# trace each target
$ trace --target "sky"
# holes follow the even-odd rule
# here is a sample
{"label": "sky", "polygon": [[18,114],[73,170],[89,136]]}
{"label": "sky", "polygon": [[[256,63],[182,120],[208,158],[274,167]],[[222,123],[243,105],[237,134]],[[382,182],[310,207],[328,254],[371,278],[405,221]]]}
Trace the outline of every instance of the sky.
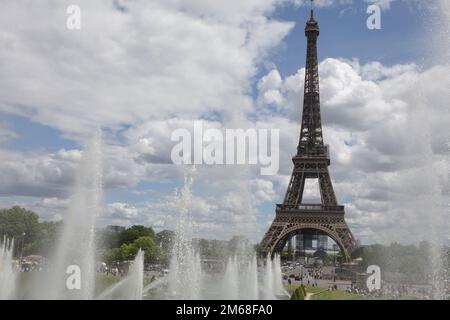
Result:
{"label": "sky", "polygon": [[[290,176],[300,128],[306,48],[304,25],[309,16],[309,1],[289,0],[208,1],[204,0],[117,0],[113,1],[63,0],[1,0],[0,21],[0,207],[23,206],[37,212],[43,220],[61,220],[69,203],[77,168],[85,146],[98,128],[102,129],[103,145],[104,209],[98,220],[99,226],[145,224],[158,230],[174,228],[178,214],[173,202],[189,168],[174,165],[170,157],[174,142],[169,138],[176,128],[192,129],[194,121],[201,119],[207,128],[279,129],[280,135],[280,171],[275,175],[263,176],[256,165],[196,166],[191,212],[198,237],[223,239],[243,234],[258,243],[274,218],[275,204],[282,201]],[[357,239],[364,243],[416,243],[429,237],[430,230],[444,240],[449,238],[448,130],[450,119],[448,103],[450,99],[449,28],[449,3],[444,0],[424,1],[412,0],[316,0],[315,16],[320,25],[319,50],[322,117],[325,141],[331,148],[331,175],[337,198],[346,208],[346,220]],[[67,8],[71,3],[81,7],[81,30],[70,30],[66,28]],[[366,25],[367,9],[373,3],[381,8],[381,30],[369,30]],[[306,197],[312,201],[318,196],[317,186],[313,183],[306,187]]]}

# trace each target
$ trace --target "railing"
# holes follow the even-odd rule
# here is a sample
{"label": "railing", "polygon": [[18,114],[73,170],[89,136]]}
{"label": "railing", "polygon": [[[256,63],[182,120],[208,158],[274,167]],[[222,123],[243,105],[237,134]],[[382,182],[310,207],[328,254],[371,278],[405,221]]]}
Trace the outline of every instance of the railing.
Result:
{"label": "railing", "polygon": [[318,205],[310,204],[311,205],[306,204],[304,205],[300,205],[296,208],[302,210],[322,210],[322,205]]}
{"label": "railing", "polygon": [[331,212],[340,211],[344,210],[344,206],[327,206],[319,204],[305,204],[295,205],[277,204],[276,208],[281,210],[296,211],[300,210],[315,211],[322,211]]}
{"label": "railing", "polygon": [[302,150],[301,154],[299,154],[296,156],[303,157],[308,157],[313,158],[320,157],[324,157],[328,159],[330,158],[330,156],[329,145],[324,145],[324,146],[307,150],[303,149]]}

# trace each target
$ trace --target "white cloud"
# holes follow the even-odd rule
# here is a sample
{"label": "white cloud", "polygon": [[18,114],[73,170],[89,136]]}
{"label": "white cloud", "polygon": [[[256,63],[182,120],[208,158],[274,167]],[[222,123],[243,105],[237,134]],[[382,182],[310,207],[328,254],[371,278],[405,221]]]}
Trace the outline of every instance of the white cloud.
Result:
{"label": "white cloud", "polygon": [[134,221],[139,215],[139,210],[135,207],[129,204],[125,203],[115,202],[116,203],[111,203],[107,205],[107,213],[105,218],[107,218],[109,224],[129,225],[131,221]]}
{"label": "white cloud", "polygon": [[[230,192],[225,194],[221,198],[213,197],[204,197],[193,194],[188,204],[189,220],[193,223],[194,231],[194,236],[211,238],[226,239],[236,234],[246,234],[253,239],[258,240],[259,234],[263,230],[259,230],[256,220],[256,215],[251,212],[246,212],[242,209],[248,208],[249,201],[236,192]],[[100,218],[100,225],[113,224],[129,226],[133,224],[140,224],[149,225],[153,227],[158,231],[165,229],[175,229],[179,218],[180,210],[176,204],[176,194],[172,195],[160,197],[158,201],[153,201],[137,206],[126,203],[112,203],[107,206],[106,214]]]}
{"label": "white cloud", "polygon": [[[356,235],[365,243],[375,241],[416,241],[421,230],[430,223],[421,223],[421,218],[429,221],[429,212],[422,214],[421,202],[426,203],[431,189],[440,193],[448,187],[442,160],[445,150],[441,144],[446,141],[449,116],[445,102],[449,97],[445,89],[448,81],[448,66],[438,66],[422,72],[413,66],[400,66],[386,67],[374,62],[367,66],[354,61],[327,59],[321,63],[322,103],[326,142],[331,144],[332,160],[331,174],[334,180],[336,194],[347,203],[347,218]],[[257,169],[249,167],[199,167],[195,183],[196,189],[191,210],[198,235],[225,238],[241,232],[248,234],[257,242],[266,228],[257,223],[259,204],[281,201],[287,186],[292,167],[291,160],[298,140],[299,124],[297,119],[260,112],[258,121],[245,120],[247,127],[280,129],[281,149],[280,175],[271,177],[257,177]],[[183,169],[169,164],[170,141],[167,132],[179,127],[191,127],[193,121],[174,118],[165,121],[159,120],[131,128],[121,133],[121,144],[108,144],[104,147],[105,183],[106,188],[129,187],[141,181],[181,180]],[[53,154],[12,151],[1,151],[2,194],[40,196],[50,199],[71,185],[75,168],[81,156],[80,150],[61,150]],[[101,223],[130,225],[136,223],[152,225],[157,229],[172,228],[176,225],[178,211],[171,196],[140,205],[120,202],[109,204]],[[293,109],[284,114],[299,113],[302,85],[301,70],[295,75],[282,79],[272,70],[267,82],[261,81],[261,96],[267,90],[277,90],[285,103],[277,106],[280,110]],[[37,211],[55,213],[63,209],[47,200],[33,206]],[[434,142],[429,146],[423,139],[432,128]],[[317,196],[317,185],[306,189],[306,196]],[[374,66],[380,76],[363,76]],[[222,127],[221,122],[205,121],[206,126]],[[342,113],[341,120],[329,115],[332,111]],[[364,120],[362,124],[353,124],[359,117]],[[265,103],[261,99],[259,108],[265,108]],[[431,80],[440,79],[439,86]]]}
{"label": "white cloud", "polygon": [[[424,71],[413,65],[384,66],[377,61],[362,65],[357,61],[327,59],[320,63],[322,120],[324,127],[325,142],[331,145],[331,173],[338,197],[348,202],[347,217],[357,236],[362,238],[363,242],[416,241],[427,237],[425,231],[433,221],[442,221],[436,232],[445,233],[448,226],[446,205],[442,205],[449,186],[445,164],[450,137],[447,129],[450,125],[450,115],[447,103],[450,99],[450,92],[446,89],[450,86],[449,65],[436,66]],[[273,70],[260,81],[260,108],[264,108],[264,103],[277,108],[286,115],[290,122],[296,124],[302,95],[304,68],[296,74],[277,81],[267,81],[276,78],[277,71]],[[263,100],[264,94],[275,90],[282,96],[281,103]],[[298,125],[291,134],[289,141],[296,139],[299,130]],[[312,193],[307,187],[306,194]]]}
{"label": "white cloud", "polygon": [[0,155],[0,179],[2,182],[0,186],[0,194],[5,195],[44,196],[44,197],[63,196],[66,190],[60,188],[63,186],[69,186],[73,181],[73,171],[75,166],[72,161],[61,161],[57,155],[44,152],[26,152],[1,150]]}
{"label": "white cloud", "polygon": [[251,192],[254,198],[255,198],[254,202],[256,205],[259,204],[266,202],[272,202],[275,200],[276,196],[275,190],[272,182],[267,180],[261,179],[255,179],[251,181],[250,182]]}
{"label": "white cloud", "polygon": [[[348,5],[353,3],[353,0],[314,0],[314,6],[317,7],[324,7],[336,5]],[[297,5],[306,6],[310,6],[311,1],[309,0],[293,0],[293,3]]]}
{"label": "white cloud", "polygon": [[369,4],[373,4],[378,6],[383,10],[385,11],[391,9],[391,7],[392,3],[401,1],[409,5],[423,5],[423,1],[417,0],[364,0],[369,6]]}
{"label": "white cloud", "polygon": [[[79,1],[83,11],[82,31],[72,33],[65,28],[65,8],[69,1],[38,3],[26,1],[27,10],[23,10],[23,2],[3,0],[0,15],[0,111],[22,115],[33,121],[59,129],[64,136],[83,142],[99,124],[105,128],[104,165],[105,189],[130,189],[140,182],[182,181],[183,168],[170,165],[170,132],[178,127],[190,128],[193,120],[203,117],[207,125],[220,128],[231,125],[247,128],[274,128],[280,130],[280,175],[261,178],[256,167],[238,166],[198,167],[191,210],[199,234],[210,237],[227,238],[234,234],[243,233],[259,241],[267,226],[259,224],[258,205],[281,201],[287,186],[299,133],[300,106],[302,97],[304,69],[284,79],[275,67],[259,81],[257,101],[253,101],[250,91],[253,79],[262,63],[266,63],[292,27],[292,23],[277,21],[269,16],[277,5],[283,5],[286,1],[212,1],[202,0],[120,1],[126,13],[119,12],[108,2]],[[416,240],[415,231],[431,190],[445,189],[443,157],[448,136],[449,66],[437,66],[423,72],[416,64],[385,66],[378,62],[362,64],[355,60],[325,59],[320,66],[323,117],[325,140],[331,145],[332,159],[331,171],[337,195],[347,202],[347,217],[357,236],[364,241]],[[56,152],[0,150],[0,195],[31,197],[30,206],[46,218],[59,217],[66,204],[67,190],[71,185],[82,151],[62,149]],[[175,227],[178,212],[171,195],[146,203],[128,203],[122,200],[108,204],[101,224],[149,224],[159,229]],[[17,134],[0,122],[0,142],[15,138]],[[348,4],[352,1],[316,0],[318,6]],[[246,118],[247,111],[255,111],[256,119]]]}
{"label": "white cloud", "polygon": [[392,1],[393,2],[397,0],[366,0],[364,1],[370,4],[373,4],[378,5],[381,9],[385,10],[390,9]]}
{"label": "white cloud", "polygon": [[215,112],[227,114],[248,110],[252,105],[248,92],[258,64],[278,45],[293,26],[291,22],[282,22],[267,18],[277,1],[214,2],[204,1],[123,1],[127,13],[116,10],[109,2],[78,1],[82,11],[82,30],[76,32],[65,29],[65,9],[69,1],[37,3],[29,0],[26,11],[23,3],[8,0],[3,2],[0,14],[0,56],[3,66],[0,70],[0,110],[26,116],[33,120],[59,129],[67,136],[79,139],[86,137],[99,125],[112,128],[175,116],[188,118]]}
{"label": "white cloud", "polygon": [[39,214],[40,220],[50,220],[57,221],[63,219],[63,214],[68,208],[70,203],[70,199],[64,199],[53,197],[51,198],[43,198],[35,202],[29,206],[30,209]]}

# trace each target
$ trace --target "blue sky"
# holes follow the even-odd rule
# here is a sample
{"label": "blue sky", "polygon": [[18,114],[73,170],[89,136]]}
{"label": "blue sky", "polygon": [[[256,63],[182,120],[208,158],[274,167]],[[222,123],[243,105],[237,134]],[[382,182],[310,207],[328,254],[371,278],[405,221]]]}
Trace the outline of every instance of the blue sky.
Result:
{"label": "blue sky", "polygon": [[[258,176],[253,168],[200,168],[193,191],[199,206],[200,236],[226,238],[232,235],[234,226],[244,219],[252,226],[252,240],[260,238],[273,217],[275,204],[283,198],[299,128],[298,123],[302,83],[295,75],[304,66],[306,53],[304,27],[310,8],[285,1],[281,6],[277,0],[239,2],[165,1],[122,1],[99,5],[79,0],[85,18],[81,32],[71,33],[58,23],[65,21],[64,1],[57,6],[31,6],[29,12],[22,12],[20,5],[8,0],[2,13],[0,60],[4,63],[0,76],[0,153],[3,163],[0,169],[5,185],[0,191],[0,206],[21,204],[37,210],[45,220],[62,217],[81,150],[96,126],[103,127],[105,150],[105,204],[110,215],[102,222],[127,225],[138,223],[154,225],[157,229],[173,227],[177,215],[163,205],[183,183],[183,170],[167,163],[170,153],[170,130],[211,114],[218,115],[205,121],[225,127],[239,114],[247,127],[272,127],[281,129],[280,174],[269,178]],[[411,129],[400,121],[412,113],[418,117],[420,108],[410,101],[416,82],[425,81],[430,72],[446,73],[427,56],[435,50],[430,32],[434,19],[419,1],[379,1],[391,4],[382,10],[382,30],[369,30],[366,26],[368,3],[363,1],[328,1],[329,5],[316,9],[315,16],[320,25],[319,60],[324,73],[322,91],[326,137],[332,145],[332,173],[338,198],[346,204],[350,224],[359,238],[371,242],[387,239],[402,241],[388,224],[388,216],[396,212],[397,217],[408,220],[406,210],[401,210],[400,198],[390,179],[393,174],[409,177],[410,173],[395,165],[405,160],[389,135],[397,124],[385,119],[399,119],[398,131]],[[47,17],[37,29],[29,18],[33,14]],[[431,90],[433,97],[446,90],[444,82]],[[35,196],[36,192],[22,192],[25,184],[42,192],[43,196]],[[215,215],[223,215],[223,226],[215,222]],[[356,128],[352,116],[365,120]],[[384,229],[389,236],[377,235]],[[270,100],[274,93],[278,100]]]}
{"label": "blue sky", "polygon": [[[420,13],[420,8],[405,1],[393,2],[389,10],[382,11],[382,30],[369,30],[366,26],[366,22],[369,16],[366,12],[368,4],[362,1],[357,1],[351,5],[330,7],[317,9],[315,15],[320,24],[321,32],[319,39],[319,61],[329,57],[350,59],[355,58],[364,63],[372,61],[378,61],[387,65],[411,63],[419,63],[424,59],[425,31],[426,18]],[[286,6],[277,10],[274,16],[282,20],[296,21],[296,26],[289,35],[285,38],[286,46],[285,50],[281,50],[276,60],[277,67],[282,75],[288,75],[294,73],[299,67],[304,66],[305,54],[304,29],[304,22],[309,16],[308,10],[303,7]]]}

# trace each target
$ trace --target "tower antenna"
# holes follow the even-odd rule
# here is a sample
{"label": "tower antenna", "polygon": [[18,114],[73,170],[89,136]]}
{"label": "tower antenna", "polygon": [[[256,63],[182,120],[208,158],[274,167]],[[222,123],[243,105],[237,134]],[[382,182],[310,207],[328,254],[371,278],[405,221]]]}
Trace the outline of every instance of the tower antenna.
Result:
{"label": "tower antenna", "polygon": [[310,5],[311,11],[311,20],[313,20],[314,5],[314,0],[310,0],[311,7]]}

